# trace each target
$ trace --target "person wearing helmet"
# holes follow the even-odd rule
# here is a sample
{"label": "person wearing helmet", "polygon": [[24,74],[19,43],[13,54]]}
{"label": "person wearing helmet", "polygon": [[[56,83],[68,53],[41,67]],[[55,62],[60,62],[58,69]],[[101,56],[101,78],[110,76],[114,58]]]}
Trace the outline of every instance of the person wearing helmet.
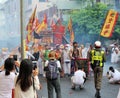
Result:
{"label": "person wearing helmet", "polygon": [[100,41],[96,41],[95,44],[95,48],[90,51],[90,57],[89,57],[91,64],[91,66],[94,72],[94,80],[96,92],[95,95],[96,98],[101,98],[100,93],[101,88],[102,78],[103,71],[104,63],[106,60],[105,54],[103,50],[101,48],[101,42]]}

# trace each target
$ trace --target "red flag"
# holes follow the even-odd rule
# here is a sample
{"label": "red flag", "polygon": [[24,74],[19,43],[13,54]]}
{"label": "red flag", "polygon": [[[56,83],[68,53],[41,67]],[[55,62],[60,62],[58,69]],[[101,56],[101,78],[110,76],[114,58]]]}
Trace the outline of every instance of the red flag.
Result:
{"label": "red flag", "polygon": [[36,28],[36,32],[38,35],[41,31],[46,29],[47,27],[47,18],[46,14],[44,14],[44,18],[41,24],[39,24]]}
{"label": "red flag", "polygon": [[28,33],[26,38],[28,39],[26,39],[28,43],[32,40],[33,25],[35,20],[36,14],[36,10],[37,6],[36,6],[31,16],[27,25],[26,29]]}
{"label": "red flag", "polygon": [[70,19],[68,23],[68,29],[70,33],[70,42],[73,43],[74,39],[74,34],[72,24],[72,20],[70,16]]}
{"label": "red flag", "polygon": [[56,33],[55,32],[54,37],[53,41],[54,39],[54,44],[62,44],[62,37],[63,37],[60,33]]}
{"label": "red flag", "polygon": [[59,32],[64,33],[65,31],[65,26],[61,25],[59,27]]}
{"label": "red flag", "polygon": [[35,20],[36,14],[36,8],[38,7],[35,7],[34,11],[31,16],[27,25],[26,30],[29,32],[27,33],[32,33],[33,29],[31,28],[33,28],[33,24]]}
{"label": "red flag", "polygon": [[34,31],[40,23],[38,19],[39,18],[35,18],[33,25],[32,31],[33,30]]}

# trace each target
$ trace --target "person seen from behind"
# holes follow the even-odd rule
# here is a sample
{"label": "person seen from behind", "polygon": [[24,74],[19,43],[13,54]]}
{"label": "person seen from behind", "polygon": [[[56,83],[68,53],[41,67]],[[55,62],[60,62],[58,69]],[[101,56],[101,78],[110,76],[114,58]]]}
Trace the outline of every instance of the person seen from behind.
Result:
{"label": "person seen from behind", "polygon": [[84,68],[80,67],[79,66],[77,71],[75,71],[74,76],[71,77],[72,84],[72,88],[71,89],[75,90],[76,86],[79,86],[80,89],[83,89],[84,88],[84,84],[86,80],[86,75],[84,71]]}
{"label": "person seen from behind", "polygon": [[19,74],[15,79],[15,98],[37,98],[37,95],[36,90],[40,90],[41,88],[41,86],[37,75],[37,71],[33,70],[33,65],[31,60],[29,59],[23,59],[20,64],[20,69]]}
{"label": "person seen from behind", "polygon": [[0,98],[12,98],[12,89],[14,89],[14,82],[15,74],[14,69],[15,71],[15,65],[14,67],[15,63],[14,65],[14,59],[12,58],[7,58],[4,63],[4,69],[1,73],[0,71]]}
{"label": "person seen from behind", "polygon": [[91,63],[91,66],[94,72],[94,80],[96,92],[95,95],[96,98],[101,98],[101,97],[100,93],[102,80],[103,72],[104,63],[106,60],[105,54],[103,50],[101,50],[101,42],[100,41],[96,41],[95,44],[95,49],[92,49],[90,52],[90,58],[89,59]]}
{"label": "person seen from behind", "polygon": [[54,51],[50,51],[49,56],[49,61],[48,59],[45,63],[44,71],[46,72],[47,85],[48,93],[48,98],[54,98],[54,94],[52,93],[55,91],[53,91],[55,87],[56,97],[57,98],[61,98],[61,93],[60,80],[59,81],[60,75],[61,70],[62,72],[61,68],[60,61],[59,62],[56,58],[56,52]]}

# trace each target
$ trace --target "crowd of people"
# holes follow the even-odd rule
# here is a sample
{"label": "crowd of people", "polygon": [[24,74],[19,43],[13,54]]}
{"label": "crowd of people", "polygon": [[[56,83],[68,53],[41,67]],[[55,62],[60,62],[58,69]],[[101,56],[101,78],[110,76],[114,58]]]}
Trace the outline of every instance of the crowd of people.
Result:
{"label": "crowd of people", "polygon": [[[106,51],[105,49],[101,50],[102,46],[100,42],[99,41],[94,44],[94,45],[90,44],[86,44],[86,46],[82,45],[78,46],[80,45],[76,42],[72,42],[74,43],[72,45],[68,44],[62,45],[57,45],[54,47],[49,46],[51,45],[44,45],[34,44],[30,47],[26,47],[25,55],[25,59],[21,59],[21,55],[20,57],[21,52],[21,48],[19,46],[18,51],[19,52],[14,52],[10,53],[7,49],[3,49],[1,57],[0,76],[0,87],[0,98],[29,98],[37,98],[37,95],[36,90],[40,90],[42,86],[41,85],[39,81],[38,75],[38,73],[40,77],[46,77],[47,80],[48,98],[54,98],[53,95],[53,90],[55,87],[56,97],[57,98],[62,98],[61,93],[60,78],[64,78],[69,77],[71,78],[71,89],[75,90],[76,89],[76,85],[78,85],[80,89],[83,89],[87,78],[89,77],[90,71],[94,71],[95,85],[96,90],[95,97],[97,98],[101,98],[100,93],[102,77],[103,71],[104,63],[106,60]],[[109,80],[109,83],[119,83],[120,81],[120,72],[113,68],[115,67],[110,67],[108,73],[107,71],[107,76]],[[115,50],[119,50],[117,49],[112,49],[112,54]],[[119,51],[115,51],[116,55],[118,53],[119,55]],[[119,60],[119,56],[116,57],[118,58],[116,62],[120,61]],[[7,86],[9,88],[6,88],[6,84]],[[12,96],[12,92],[13,90],[13,94]],[[7,82],[10,81],[12,82]]]}

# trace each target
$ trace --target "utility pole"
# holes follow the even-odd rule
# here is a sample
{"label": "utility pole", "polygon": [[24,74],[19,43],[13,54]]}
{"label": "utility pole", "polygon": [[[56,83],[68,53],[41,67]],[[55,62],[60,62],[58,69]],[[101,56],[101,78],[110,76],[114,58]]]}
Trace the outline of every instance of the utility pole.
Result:
{"label": "utility pole", "polygon": [[23,0],[20,0],[20,27],[21,39],[21,59],[24,59],[24,35],[23,22],[23,7],[24,9],[23,4]]}

